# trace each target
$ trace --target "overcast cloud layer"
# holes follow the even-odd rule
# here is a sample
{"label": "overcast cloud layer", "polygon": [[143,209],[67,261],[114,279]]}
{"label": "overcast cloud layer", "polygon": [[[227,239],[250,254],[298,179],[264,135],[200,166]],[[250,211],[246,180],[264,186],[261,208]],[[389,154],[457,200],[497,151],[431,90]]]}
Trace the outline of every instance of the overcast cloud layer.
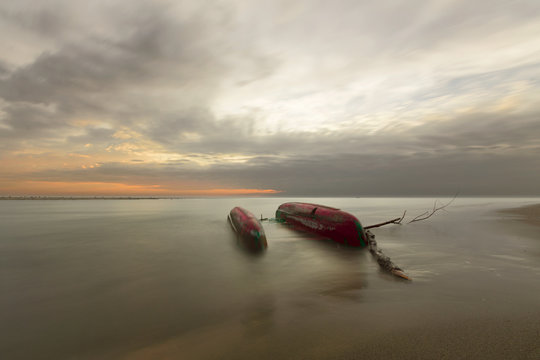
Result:
{"label": "overcast cloud layer", "polygon": [[378,195],[481,195],[540,195],[540,2],[488,0],[468,1],[210,1],[76,1],[0,0],[0,166],[0,194],[196,194],[249,193],[280,191],[282,195],[347,196]]}

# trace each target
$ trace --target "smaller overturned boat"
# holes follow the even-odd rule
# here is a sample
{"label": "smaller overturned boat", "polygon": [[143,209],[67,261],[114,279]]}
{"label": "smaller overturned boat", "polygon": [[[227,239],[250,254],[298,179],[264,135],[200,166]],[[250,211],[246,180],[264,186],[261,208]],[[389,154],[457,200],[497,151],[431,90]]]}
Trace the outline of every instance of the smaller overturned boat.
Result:
{"label": "smaller overturned boat", "polygon": [[336,208],[315,204],[295,202],[289,202],[279,206],[276,212],[276,219],[283,221],[296,229],[316,234],[342,244],[357,247],[364,247],[368,246],[368,239],[364,230],[359,220],[351,214]]}
{"label": "smaller overturned boat", "polygon": [[235,207],[230,212],[228,219],[231,226],[238,236],[243,246],[251,250],[257,251],[266,249],[268,246],[266,236],[263,228],[260,222],[252,213],[245,209],[240,207]]}

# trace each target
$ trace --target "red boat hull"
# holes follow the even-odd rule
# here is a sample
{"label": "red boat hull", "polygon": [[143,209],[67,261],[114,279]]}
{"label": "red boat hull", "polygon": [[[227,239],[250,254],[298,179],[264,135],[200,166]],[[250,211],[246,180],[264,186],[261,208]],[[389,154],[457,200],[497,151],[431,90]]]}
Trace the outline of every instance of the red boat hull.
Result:
{"label": "red boat hull", "polygon": [[276,219],[284,221],[292,226],[296,229],[313,233],[345,245],[356,247],[364,247],[368,245],[367,237],[361,224],[356,217],[344,211],[334,208],[321,205],[305,203],[292,202],[281,204],[276,212]]}
{"label": "red boat hull", "polygon": [[249,211],[240,207],[235,207],[230,212],[228,219],[233,229],[237,234],[243,245],[249,249],[254,250],[265,250],[268,246],[266,236],[263,227],[257,218]]}

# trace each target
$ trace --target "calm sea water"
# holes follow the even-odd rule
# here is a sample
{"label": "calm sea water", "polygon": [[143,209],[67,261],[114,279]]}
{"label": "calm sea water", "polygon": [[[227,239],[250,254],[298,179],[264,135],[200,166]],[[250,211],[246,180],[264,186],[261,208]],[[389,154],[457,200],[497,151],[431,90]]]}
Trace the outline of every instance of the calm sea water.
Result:
{"label": "calm sea water", "polygon": [[512,316],[538,310],[540,299],[540,243],[538,228],[514,220],[511,215],[498,214],[495,209],[540,203],[540,199],[480,199],[458,198],[449,208],[422,222],[399,226],[392,225],[374,230],[379,246],[413,278],[412,282],[401,281],[381,272],[367,251],[342,247],[291,230],[279,223],[264,222],[269,248],[263,255],[254,255],[239,248],[225,217],[233,206],[243,206],[259,216],[272,217],[279,204],[292,200],[320,203],[341,208],[356,215],[365,226],[400,216],[405,209],[412,216],[432,208],[434,199],[346,198],[288,199],[276,198],[215,199],[0,201],[0,353],[2,359],[154,358],[153,348],[181,358],[255,358],[259,349],[300,357],[324,342],[357,341],[365,334],[383,334],[390,329],[406,329],[426,321],[444,323],[485,316]]}

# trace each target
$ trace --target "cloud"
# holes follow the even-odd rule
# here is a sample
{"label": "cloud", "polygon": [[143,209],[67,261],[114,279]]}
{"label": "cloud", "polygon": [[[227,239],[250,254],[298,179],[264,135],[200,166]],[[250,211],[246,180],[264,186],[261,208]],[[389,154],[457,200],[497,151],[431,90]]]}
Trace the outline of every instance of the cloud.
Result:
{"label": "cloud", "polygon": [[[19,110],[26,105],[27,121],[33,121],[31,112],[37,106],[54,106],[57,125],[66,124],[71,120],[80,117],[101,119],[105,122],[125,125],[139,122],[160,124],[150,128],[154,131],[180,122],[184,126],[188,126],[189,119],[180,115],[173,121],[160,113],[192,112],[191,108],[206,108],[227,69],[227,65],[221,47],[226,46],[221,33],[217,31],[216,26],[227,26],[218,10],[205,8],[196,11],[183,21],[178,21],[170,7],[153,2],[137,2],[137,11],[126,11],[124,6],[112,6],[112,15],[105,6],[98,14],[93,14],[98,26],[104,20],[99,15],[110,21],[106,23],[107,33],[90,33],[88,28],[79,28],[71,21],[54,21],[59,15],[50,15],[50,8],[28,13],[17,13],[17,17],[23,20],[21,25],[57,38],[58,33],[74,31],[82,40],[76,42],[59,38],[55,49],[43,52],[30,63],[17,67],[0,81],[0,95],[8,104],[14,104]],[[21,116],[9,106],[3,110],[8,114],[5,123],[14,129]],[[79,10],[72,14],[62,14],[83,17],[83,11]]]}
{"label": "cloud", "polygon": [[[29,174],[29,178],[52,182],[67,181],[79,182],[88,181],[130,184],[134,186],[148,186],[156,184],[169,188],[180,187],[184,189],[211,188],[215,183],[229,188],[241,184],[248,188],[269,188],[283,191],[287,196],[321,194],[339,196],[382,195],[451,195],[457,191],[464,195],[500,193],[518,195],[534,193],[537,187],[535,182],[529,180],[540,177],[540,167],[535,160],[540,156],[540,147],[536,139],[540,138],[540,130],[537,125],[539,112],[513,119],[511,126],[499,126],[505,120],[489,114],[471,114],[458,119],[445,120],[409,129],[406,133],[401,130],[368,137],[346,134],[322,141],[316,137],[304,140],[301,133],[285,138],[277,135],[271,139],[266,139],[269,152],[265,154],[262,149],[241,161],[217,161],[210,166],[200,167],[197,163],[219,159],[219,153],[204,156],[200,154],[187,154],[183,159],[164,163],[133,161],[129,163],[106,163],[94,168],[39,171]],[[284,152],[275,150],[285,146]],[[256,147],[253,143],[247,147]]]}
{"label": "cloud", "polygon": [[95,2],[59,1],[43,3],[26,0],[0,5],[0,28],[9,50],[0,65],[0,160],[5,165],[4,182],[22,179],[55,183],[87,181],[173,188],[228,188],[275,189],[298,195],[336,195],[452,193],[461,186],[464,193],[536,193],[540,172],[533,159],[539,153],[538,107],[540,64],[540,21],[537,2],[531,1],[515,7],[503,1],[457,2],[453,1],[383,1],[371,3],[353,1],[241,2],[225,1],[212,4],[143,1]]}

